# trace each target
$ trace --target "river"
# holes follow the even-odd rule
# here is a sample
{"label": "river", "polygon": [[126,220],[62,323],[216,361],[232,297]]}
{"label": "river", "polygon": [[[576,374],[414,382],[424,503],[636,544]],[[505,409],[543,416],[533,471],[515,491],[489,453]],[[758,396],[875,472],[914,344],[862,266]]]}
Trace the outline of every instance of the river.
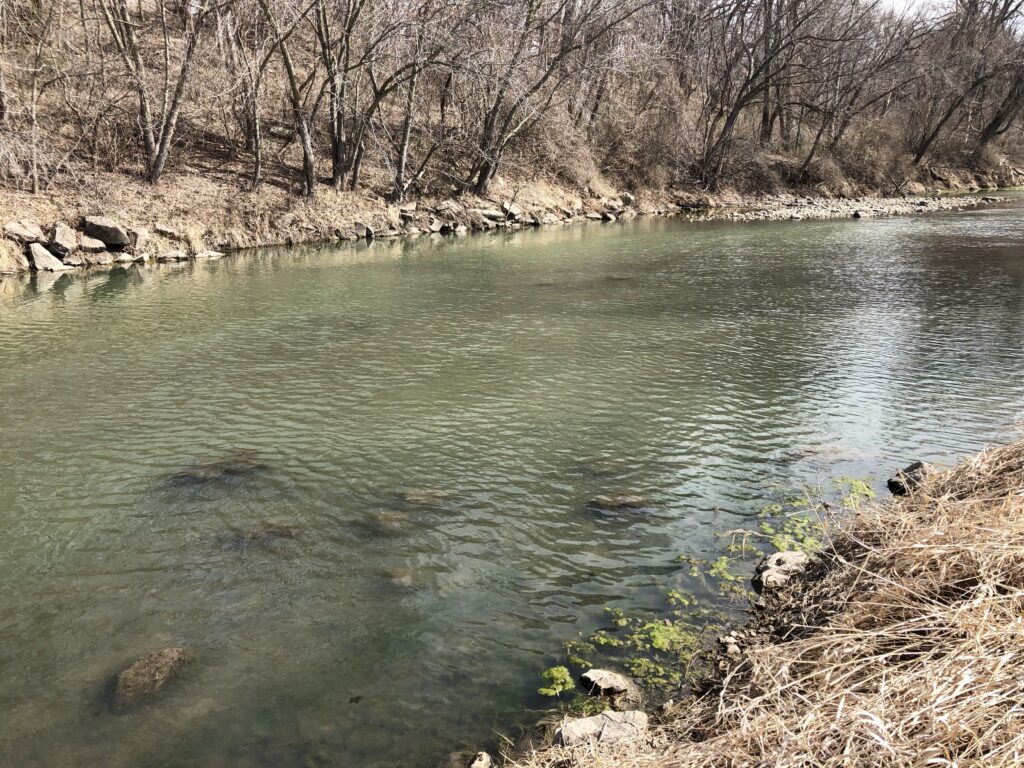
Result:
{"label": "river", "polygon": [[[960,213],[878,220],[733,224],[656,219],[519,232],[260,252],[209,263],[124,269],[82,277],[45,275],[0,287],[0,759],[3,765],[432,767],[447,751],[476,748],[546,703],[536,692],[539,670],[562,661],[561,642],[601,624],[603,607],[656,611],[667,588],[688,586],[689,572],[672,561],[681,553],[714,558],[724,545],[715,532],[746,526],[771,495],[841,475],[875,479],[915,459],[947,462],[1009,434],[1024,418],[1024,209],[1017,203]],[[192,648],[198,664],[155,701],[122,715],[104,704],[110,678],[135,658],[170,644]],[[587,505],[597,494],[642,494],[646,508],[596,515]],[[242,455],[249,471],[220,473],[217,457]]]}

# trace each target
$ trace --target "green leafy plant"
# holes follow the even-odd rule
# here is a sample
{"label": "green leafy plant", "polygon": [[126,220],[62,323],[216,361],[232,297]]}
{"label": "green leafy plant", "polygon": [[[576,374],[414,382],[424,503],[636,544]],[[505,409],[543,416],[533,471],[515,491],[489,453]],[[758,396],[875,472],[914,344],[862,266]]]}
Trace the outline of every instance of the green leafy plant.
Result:
{"label": "green leafy plant", "polygon": [[569,670],[563,666],[554,666],[542,671],[541,678],[548,684],[537,689],[539,694],[546,696],[559,696],[564,692],[576,690],[576,684]]}

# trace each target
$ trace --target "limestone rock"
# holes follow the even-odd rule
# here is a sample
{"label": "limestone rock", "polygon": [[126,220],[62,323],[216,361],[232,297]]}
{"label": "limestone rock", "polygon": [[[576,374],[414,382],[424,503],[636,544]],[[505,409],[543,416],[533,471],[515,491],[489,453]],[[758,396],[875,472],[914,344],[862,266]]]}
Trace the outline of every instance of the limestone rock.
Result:
{"label": "limestone rock", "polygon": [[119,249],[131,245],[131,241],[127,231],[111,218],[103,216],[85,217],[83,224],[83,229],[87,235],[101,241],[108,247]]}
{"label": "limestone rock", "polygon": [[10,240],[0,239],[0,274],[4,274],[15,273],[29,270],[30,266],[29,262],[20,246]]}
{"label": "limestone rock", "polygon": [[114,692],[114,704],[119,708],[142,702],[161,690],[192,661],[191,655],[184,648],[170,647],[153,652],[139,659],[117,675],[116,686]]}
{"label": "limestone rock", "polygon": [[4,226],[4,233],[9,237],[23,244],[29,244],[37,242],[42,242],[44,239],[44,234],[39,225],[34,222],[23,220],[7,222]]}
{"label": "limestone rock", "polygon": [[923,478],[928,471],[928,466],[920,461],[916,461],[898,472],[891,478],[887,482],[887,487],[891,494],[897,496],[904,496],[908,495],[919,486]]}
{"label": "limestone rock", "polygon": [[177,250],[172,250],[160,254],[157,258],[157,261],[163,263],[170,263],[188,260],[188,256],[183,251]]}
{"label": "limestone rock", "polygon": [[580,678],[580,683],[587,692],[593,695],[600,695],[611,696],[625,693],[636,688],[635,683],[624,675],[613,671],[593,668],[587,671]]}
{"label": "limestone rock", "polygon": [[225,255],[221,252],[212,250],[204,250],[206,251],[201,251],[195,254],[194,258],[198,260],[214,260],[222,258]]}
{"label": "limestone rock", "polygon": [[810,559],[806,553],[797,551],[781,551],[765,557],[757,567],[753,581],[754,589],[759,593],[767,589],[777,589],[782,587],[794,576],[804,572]]}
{"label": "limestone rock", "polygon": [[91,253],[98,253],[106,250],[106,246],[104,242],[95,238],[84,235],[80,238],[79,246],[80,250]]}
{"label": "limestone rock", "polygon": [[356,222],[353,229],[358,238],[374,238],[374,231],[372,227],[361,222]]}
{"label": "limestone rock", "polygon": [[87,266],[106,266],[112,264],[114,259],[111,253],[104,251],[93,251],[85,252],[82,256],[84,261]]}
{"label": "limestone rock", "polygon": [[78,237],[76,232],[70,227],[62,223],[57,223],[49,239],[48,248],[54,255],[63,260],[78,249]]}
{"label": "limestone rock", "polygon": [[648,716],[643,712],[634,710],[625,712],[605,712],[597,716],[567,720],[563,722],[556,735],[556,742],[564,747],[590,743],[608,743],[639,739],[646,734],[648,727]]}
{"label": "limestone rock", "polygon": [[486,752],[481,751],[475,754],[473,758],[468,764],[468,768],[492,768],[493,764],[493,761],[490,755]]}
{"label": "limestone rock", "polygon": [[38,243],[30,243],[29,248],[28,257],[32,267],[36,271],[48,271],[52,272],[70,269],[71,267],[66,265],[54,256],[43,246]]}
{"label": "limestone rock", "polygon": [[150,235],[148,228],[144,227],[135,227],[128,230],[128,235],[131,242],[131,248],[136,252],[140,252],[144,250],[149,241]]}

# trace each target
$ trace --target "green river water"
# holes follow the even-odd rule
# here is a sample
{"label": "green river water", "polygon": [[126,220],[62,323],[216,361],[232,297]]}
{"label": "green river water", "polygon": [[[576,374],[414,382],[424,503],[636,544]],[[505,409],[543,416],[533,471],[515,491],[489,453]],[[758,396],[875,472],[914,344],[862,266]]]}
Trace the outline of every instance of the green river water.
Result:
{"label": "green river water", "polygon": [[[81,277],[45,275],[0,284],[0,764],[14,766],[432,766],[449,751],[475,748],[533,716],[547,702],[536,693],[539,670],[562,661],[561,641],[601,626],[603,607],[656,612],[667,588],[696,588],[677,555],[718,556],[724,543],[715,532],[745,526],[774,492],[843,475],[876,479],[916,458],[949,462],[985,443],[1008,439],[1024,415],[1024,208],[1010,204],[964,213],[879,220],[737,224],[654,220],[499,234],[260,252],[202,264],[123,269]],[[105,707],[111,676],[140,655],[171,644],[190,647],[198,664],[155,701],[122,715]],[[260,464],[250,473],[205,479],[180,474],[199,462],[241,450]],[[595,515],[586,505],[595,494],[642,494],[647,509]]]}

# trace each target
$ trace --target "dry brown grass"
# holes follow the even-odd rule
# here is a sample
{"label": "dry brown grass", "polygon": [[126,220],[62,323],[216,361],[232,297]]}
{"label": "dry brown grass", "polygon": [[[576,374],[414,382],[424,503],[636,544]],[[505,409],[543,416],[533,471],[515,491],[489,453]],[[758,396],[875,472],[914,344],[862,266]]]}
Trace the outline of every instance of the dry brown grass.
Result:
{"label": "dry brown grass", "polygon": [[994,767],[1024,765],[1024,441],[980,453],[948,471],[932,473],[912,496],[865,508],[837,524],[828,547],[806,580],[779,597],[771,608],[773,638],[749,650],[714,691],[660,727],[651,742],[606,753],[551,750],[519,763],[520,768],[629,766],[662,768],[800,766]]}

